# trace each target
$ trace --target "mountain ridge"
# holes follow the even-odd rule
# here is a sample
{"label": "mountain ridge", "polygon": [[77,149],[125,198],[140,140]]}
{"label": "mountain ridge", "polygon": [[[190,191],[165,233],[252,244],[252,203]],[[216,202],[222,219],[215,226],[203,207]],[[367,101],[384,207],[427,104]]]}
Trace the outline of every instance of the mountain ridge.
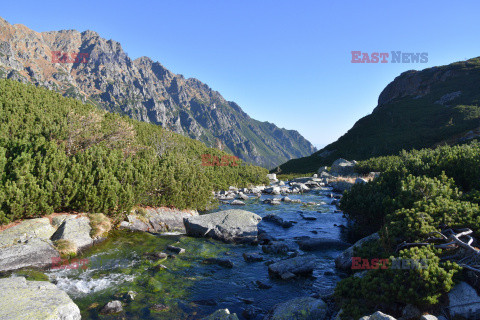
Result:
{"label": "mountain ridge", "polygon": [[402,73],[386,86],[379,95],[378,103],[371,113],[358,120],[353,127],[336,141],[309,156],[291,160],[270,171],[285,173],[304,173],[317,171],[321,166],[330,166],[335,159],[342,158],[353,160],[363,160],[373,157],[396,154],[402,150],[407,150],[433,147],[444,144],[453,144],[460,143],[480,137],[480,57],[441,66],[437,66],[418,71],[410,70]]}
{"label": "mountain ridge", "polygon": [[[36,32],[21,24],[10,25],[5,19],[0,18],[0,77],[25,82],[30,82],[95,105],[108,111],[125,114],[135,119],[160,125],[173,131],[204,142],[207,146],[221,149],[231,153],[248,162],[271,168],[289,159],[309,155],[317,149],[297,131],[279,128],[272,124],[253,119],[234,102],[228,101],[218,92],[196,78],[186,78],[182,75],[173,73],[160,63],[144,56],[132,60],[123,50],[121,44],[114,40],[101,38],[97,32],[90,30],[82,31],[68,30]],[[87,63],[52,63],[53,55],[58,51],[69,54],[88,53]]]}

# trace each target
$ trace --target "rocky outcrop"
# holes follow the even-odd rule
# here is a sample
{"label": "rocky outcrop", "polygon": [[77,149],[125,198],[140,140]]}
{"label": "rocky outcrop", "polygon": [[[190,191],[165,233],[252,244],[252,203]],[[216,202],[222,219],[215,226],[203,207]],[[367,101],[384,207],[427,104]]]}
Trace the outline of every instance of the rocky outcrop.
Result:
{"label": "rocky outcrop", "polygon": [[93,240],[90,235],[91,231],[90,220],[86,217],[81,217],[73,216],[65,219],[54,234],[51,239],[55,241],[56,240],[67,240],[75,246],[78,251],[85,249],[93,245]]}
{"label": "rocky outcrop", "polygon": [[120,224],[120,228],[128,229],[134,231],[147,231],[153,233],[175,232],[184,233],[186,232],[183,219],[189,217],[198,216],[198,212],[195,210],[181,210],[162,207],[157,208],[147,208],[140,210],[133,211],[130,215],[127,216],[128,221],[125,221]]}
{"label": "rocky outcrop", "polygon": [[268,320],[289,320],[293,319],[298,320],[323,320],[327,318],[327,310],[328,312],[327,304],[323,300],[310,297],[299,297],[291,300],[277,305],[272,309],[265,319]]}
{"label": "rocky outcrop", "polygon": [[354,168],[356,163],[340,158],[333,162],[332,166],[331,164],[330,174],[336,176],[349,176],[354,174],[355,173]]}
{"label": "rocky outcrop", "polygon": [[12,245],[20,242],[24,242],[31,238],[38,238],[46,240],[51,238],[50,237],[54,234],[55,230],[50,223],[49,218],[40,218],[34,219],[26,220],[17,225],[0,232],[0,248]]}
{"label": "rocky outcrop", "polygon": [[359,247],[370,241],[372,241],[380,239],[378,233],[375,233],[359,240],[352,246],[347,249],[338,256],[336,257],[335,262],[336,267],[340,269],[346,270],[351,269],[352,263],[352,259],[354,252],[354,248]]}
{"label": "rocky outcrop", "polygon": [[[120,43],[102,38],[94,31],[79,32],[75,30],[67,30],[38,33],[21,25],[12,25],[0,18],[0,76],[60,91],[63,95],[94,103],[108,111],[120,112],[136,119],[160,125],[173,131],[201,141],[210,146],[228,151],[244,160],[267,167],[272,167],[290,159],[309,155],[317,149],[296,131],[279,128],[270,122],[261,122],[251,118],[234,102],[225,100],[219,93],[197,79],[191,78],[187,79],[170,71],[158,62],[153,61],[146,56],[133,60],[124,52]],[[60,52],[69,55],[79,53],[88,55],[87,59],[79,63],[56,63],[55,52]]]}
{"label": "rocky outcrop", "polygon": [[77,305],[70,299],[66,293],[58,289],[55,285],[48,282],[38,281],[28,281],[23,277],[14,277],[8,278],[0,279],[0,319],[7,320],[29,319],[42,320],[81,320],[80,310]]}
{"label": "rocky outcrop", "polygon": [[39,238],[33,238],[24,242],[0,249],[0,271],[8,271],[28,267],[40,268],[49,266],[53,264],[55,258],[59,258],[60,256],[53,246],[52,242],[50,240],[46,240]]}
{"label": "rocky outcrop", "polygon": [[257,242],[258,230],[257,226],[262,218],[254,213],[243,210],[226,210],[203,215],[188,217],[184,217],[184,223],[187,235],[198,237],[208,237],[226,242],[246,243]]}

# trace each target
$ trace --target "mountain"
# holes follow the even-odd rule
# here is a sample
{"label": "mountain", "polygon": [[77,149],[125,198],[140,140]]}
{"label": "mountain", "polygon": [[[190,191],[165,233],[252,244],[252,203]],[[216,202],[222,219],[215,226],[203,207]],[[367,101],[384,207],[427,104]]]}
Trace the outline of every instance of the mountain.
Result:
{"label": "mountain", "polygon": [[362,118],[345,134],[335,142],[307,157],[291,160],[276,168],[271,172],[294,173],[303,173],[316,171],[319,167],[331,165],[334,160],[341,158],[363,160],[371,157],[394,154],[402,150],[406,150],[438,146],[436,145],[462,143],[480,136],[480,57],[443,66],[430,68],[420,71],[406,71],[392,81],[381,93],[378,100],[378,104],[371,114]]}
{"label": "mountain", "polygon": [[127,115],[134,119],[152,123],[201,141],[210,147],[215,147],[231,153],[248,162],[271,168],[290,159],[309,155],[317,149],[296,131],[279,128],[270,122],[261,122],[251,118],[235,103],[224,99],[219,92],[215,91],[197,79],[184,77],[173,73],[160,64],[146,57],[131,60],[118,42],[101,38],[96,32],[68,30],[45,32],[36,32],[22,25],[12,25],[0,17],[0,78],[6,78],[24,82],[29,82],[93,104],[102,109]]}

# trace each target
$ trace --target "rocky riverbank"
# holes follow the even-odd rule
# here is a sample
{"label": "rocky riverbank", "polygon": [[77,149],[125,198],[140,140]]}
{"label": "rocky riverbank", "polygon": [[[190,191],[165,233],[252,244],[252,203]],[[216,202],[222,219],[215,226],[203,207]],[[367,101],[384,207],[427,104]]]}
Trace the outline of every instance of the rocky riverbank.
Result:
{"label": "rocky riverbank", "polygon": [[[240,205],[235,200],[243,202],[247,206],[257,203],[270,213],[261,216],[246,210],[226,210],[200,215],[195,211],[182,211],[164,208],[139,208],[131,212],[124,221],[119,223],[118,229],[159,234],[183,234],[197,238],[206,238],[200,242],[215,239],[226,243],[247,244],[246,251],[241,255],[243,262],[267,274],[267,278],[258,277],[254,282],[255,290],[272,290],[272,286],[309,282],[317,278],[319,270],[319,254],[329,250],[342,250],[350,245],[339,239],[318,235],[327,232],[317,228],[308,228],[317,224],[336,211],[335,217],[341,217],[341,212],[334,208],[342,196],[331,188],[338,182],[351,186],[354,182],[323,171],[312,177],[297,178],[290,181],[278,181],[274,175],[270,175],[271,185],[240,189],[232,187],[228,190],[215,193],[223,207]],[[0,271],[6,273],[25,268],[48,268],[63,255],[80,255],[93,245],[102,241],[112,222],[96,216],[79,214],[75,215],[57,215],[52,217],[27,220],[0,233]],[[331,297],[313,292],[308,296],[280,301],[269,310],[247,305],[238,315],[220,308],[214,317],[221,314],[227,319],[243,318],[248,319],[282,319],[293,316],[300,319],[329,319],[334,309],[327,308],[331,303]],[[203,264],[238,272],[238,260],[227,256],[203,258]],[[155,253],[153,261],[171,260],[176,256],[180,258],[187,247],[180,242],[165,246],[164,251]],[[98,306],[98,313],[122,313],[129,302],[113,300]],[[286,216],[282,208],[298,208]],[[169,270],[163,261],[155,270]],[[298,236],[281,236],[286,231]],[[336,224],[332,223],[330,228],[335,228]],[[323,277],[333,273],[329,271]],[[300,314],[307,317],[300,318]]]}

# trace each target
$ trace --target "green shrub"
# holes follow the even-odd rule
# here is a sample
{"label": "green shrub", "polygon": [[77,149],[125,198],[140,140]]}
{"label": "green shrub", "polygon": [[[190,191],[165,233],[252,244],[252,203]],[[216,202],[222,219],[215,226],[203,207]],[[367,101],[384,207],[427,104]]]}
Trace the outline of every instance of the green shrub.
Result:
{"label": "green shrub", "polygon": [[0,225],[17,219],[37,217],[58,211],[101,212],[113,217],[120,216],[130,211],[133,206],[169,206],[183,208],[204,209],[215,204],[211,191],[228,188],[231,184],[239,187],[267,183],[267,169],[245,164],[241,160],[237,165],[206,167],[201,162],[203,154],[212,154],[220,158],[229,156],[223,151],[208,148],[202,143],[166,130],[158,126],[133,120],[127,117],[99,110],[95,107],[41,88],[8,80],[0,80],[0,191]]}
{"label": "green shrub", "polygon": [[416,247],[401,251],[397,258],[417,260],[419,265],[409,269],[392,269],[392,263],[394,256],[390,257],[389,268],[385,269],[380,268],[368,271],[363,277],[349,277],[339,282],[335,290],[335,296],[338,303],[343,310],[342,319],[352,317],[356,319],[374,312],[379,308],[388,313],[388,308],[399,304],[403,305],[412,304],[422,309],[427,308],[437,303],[442,294],[446,293],[453,287],[455,274],[460,270],[459,266],[448,261],[443,263],[437,255],[441,252],[430,247],[418,248]]}

